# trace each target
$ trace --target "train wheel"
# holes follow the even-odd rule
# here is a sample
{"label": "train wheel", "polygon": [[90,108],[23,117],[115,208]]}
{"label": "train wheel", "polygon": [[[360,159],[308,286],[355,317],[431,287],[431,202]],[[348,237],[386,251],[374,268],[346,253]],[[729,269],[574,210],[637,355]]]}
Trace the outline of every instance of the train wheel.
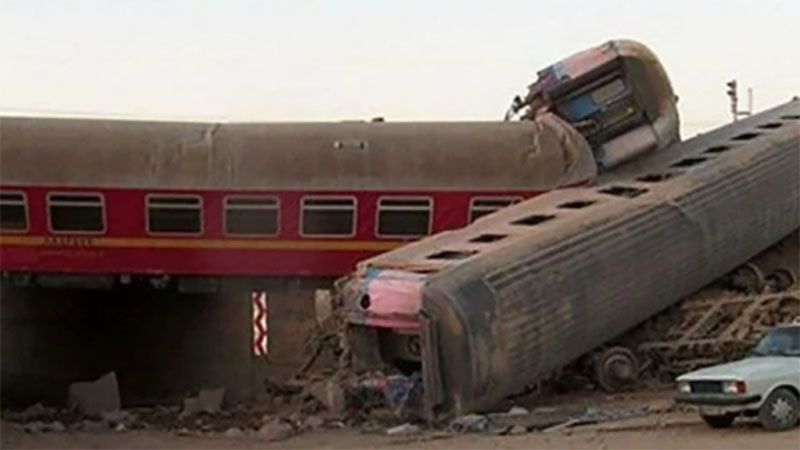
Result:
{"label": "train wheel", "polygon": [[629,349],[622,347],[611,347],[600,352],[593,357],[594,373],[594,379],[597,385],[603,390],[607,392],[618,392],[630,384],[637,378],[639,365],[636,357]]}
{"label": "train wheel", "polygon": [[781,268],[774,271],[766,278],[766,283],[775,292],[782,292],[788,289],[795,284],[797,280],[794,274],[790,270]]}
{"label": "train wheel", "polygon": [[751,263],[746,263],[738,268],[732,273],[730,283],[733,288],[744,292],[753,293],[762,293],[766,285],[766,281],[762,271],[755,265]]}

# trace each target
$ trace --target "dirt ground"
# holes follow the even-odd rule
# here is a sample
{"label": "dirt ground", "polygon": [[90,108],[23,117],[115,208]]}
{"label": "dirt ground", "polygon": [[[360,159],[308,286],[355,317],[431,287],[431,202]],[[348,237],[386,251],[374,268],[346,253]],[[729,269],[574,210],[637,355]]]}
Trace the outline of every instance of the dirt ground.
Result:
{"label": "dirt ground", "polygon": [[[183,436],[167,431],[144,430],[120,432],[109,431],[97,433],[74,432],[26,434],[19,425],[3,421],[0,439],[3,448],[230,448],[234,449],[271,448],[285,449],[316,448],[344,449],[349,448],[379,448],[472,449],[495,448],[516,449],[539,448],[580,449],[628,449],[659,448],[682,449],[800,449],[800,429],[777,433],[765,431],[756,422],[740,419],[728,430],[709,429],[694,412],[668,410],[647,416],[583,426],[552,432],[532,432],[519,436],[499,436],[488,434],[460,434],[444,431],[425,430],[416,435],[397,437],[375,432],[369,433],[354,429],[324,430],[304,433],[279,442],[265,442],[252,435],[233,438],[224,437],[221,433]],[[613,407],[641,405],[668,404],[672,395],[669,390],[612,397],[598,395],[590,396],[565,396],[549,400],[550,404],[580,403]]]}

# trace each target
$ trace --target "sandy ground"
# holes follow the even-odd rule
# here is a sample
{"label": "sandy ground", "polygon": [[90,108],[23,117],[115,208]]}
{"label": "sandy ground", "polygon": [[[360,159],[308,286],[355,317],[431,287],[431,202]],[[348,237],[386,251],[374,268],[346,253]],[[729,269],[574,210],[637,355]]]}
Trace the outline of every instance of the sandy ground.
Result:
{"label": "sandy ground", "polygon": [[578,449],[633,449],[656,448],[687,449],[800,449],[800,430],[775,433],[765,431],[753,423],[739,423],[727,430],[715,430],[707,428],[693,413],[662,414],[642,420],[621,421],[601,426],[587,426],[568,431],[548,433],[532,433],[521,436],[447,435],[443,433],[425,432],[418,436],[398,438],[375,434],[364,434],[351,430],[328,430],[300,435],[281,442],[267,443],[251,437],[236,438],[179,436],[166,432],[143,431],[95,434],[71,433],[29,435],[7,424],[2,427],[2,448],[13,448],[230,448],[234,449],[275,448],[287,449],[318,448],[344,449],[349,448],[377,448],[474,449],[495,448],[516,449],[539,448]]}
{"label": "sandy ground", "polygon": [[[261,448],[296,449],[307,448],[329,448],[333,449],[364,448],[482,449],[487,448],[518,449],[536,448],[581,449],[642,449],[649,448],[690,449],[800,449],[800,429],[783,432],[767,432],[754,421],[740,419],[728,430],[716,430],[708,428],[695,413],[674,410],[641,417],[573,428],[549,433],[534,432],[519,436],[497,436],[485,434],[456,434],[439,431],[424,431],[415,436],[395,437],[349,429],[309,432],[278,442],[265,442],[253,436],[227,438],[219,434],[211,435],[180,436],[170,432],[154,431],[142,431],[89,433],[68,431],[63,433],[26,434],[18,425],[2,422],[0,441],[2,448],[224,448],[240,449]],[[617,407],[668,402],[671,397],[669,391],[628,395],[614,398],[602,396],[569,396],[558,398],[558,403],[582,403]]]}

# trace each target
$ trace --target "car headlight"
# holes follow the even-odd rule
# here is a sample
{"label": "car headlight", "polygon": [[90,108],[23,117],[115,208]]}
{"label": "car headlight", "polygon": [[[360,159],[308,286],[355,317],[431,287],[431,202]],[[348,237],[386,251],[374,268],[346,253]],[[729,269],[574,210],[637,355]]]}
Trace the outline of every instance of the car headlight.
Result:
{"label": "car headlight", "polygon": [[679,382],[678,383],[678,390],[680,393],[687,394],[691,393],[691,388],[689,382],[683,381]]}
{"label": "car headlight", "polygon": [[738,381],[726,381],[722,383],[723,392],[727,394],[742,394],[746,393],[746,385],[744,381],[736,380]]}

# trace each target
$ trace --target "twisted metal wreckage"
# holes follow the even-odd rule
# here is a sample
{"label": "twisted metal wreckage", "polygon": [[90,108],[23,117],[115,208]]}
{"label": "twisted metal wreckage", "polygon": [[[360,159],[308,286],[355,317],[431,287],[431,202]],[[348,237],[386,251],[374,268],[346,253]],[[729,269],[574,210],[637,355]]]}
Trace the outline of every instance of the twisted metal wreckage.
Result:
{"label": "twisted metal wreckage", "polygon": [[[680,301],[729,273],[733,284],[768,292],[788,289],[797,282],[797,240],[789,236],[777,259],[756,255],[794,233],[800,223],[800,100],[795,100],[667,148],[629,155],[627,163],[600,175],[597,186],[556,191],[531,199],[481,219],[460,230],[444,232],[361,262],[352,275],[338,284],[354,359],[361,367],[393,367],[400,372],[421,374],[420,414],[430,420],[490,409],[506,397],[578,361],[587,360],[598,386],[616,390],[637,377],[645,360],[684,368],[726,357],[726,349],[747,347],[760,329],[800,316],[800,297],[795,291],[748,297],[725,294],[704,300]],[[557,68],[544,71],[523,104],[529,105],[523,118],[536,113],[537,99]],[[593,149],[602,161],[607,155],[595,145]],[[638,140],[639,132],[620,140]],[[581,127],[591,127],[590,116]]]}

